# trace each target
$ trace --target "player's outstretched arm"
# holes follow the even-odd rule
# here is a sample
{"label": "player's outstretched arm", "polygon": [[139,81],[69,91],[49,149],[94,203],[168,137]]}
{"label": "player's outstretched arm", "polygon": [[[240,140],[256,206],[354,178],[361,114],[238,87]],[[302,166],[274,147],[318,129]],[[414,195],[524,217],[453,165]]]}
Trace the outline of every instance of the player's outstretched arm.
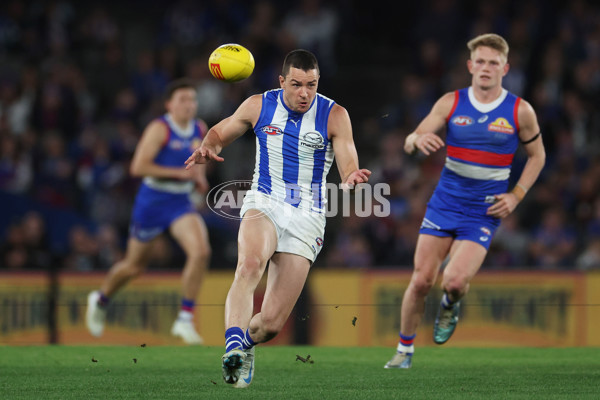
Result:
{"label": "player's outstretched arm", "polygon": [[436,102],[427,116],[423,119],[414,132],[407,136],[405,140],[404,149],[406,153],[411,154],[419,150],[427,156],[438,150],[444,146],[444,141],[436,134],[440,132],[446,123],[446,119],[453,107],[455,99],[455,93],[447,93]]}
{"label": "player's outstretched arm", "polygon": [[328,134],[332,142],[336,161],[342,184],[353,186],[360,183],[366,183],[371,175],[371,171],[364,169],[360,169],[356,148],[353,139],[351,121],[346,109],[336,104],[331,110],[328,122]]}
{"label": "player's outstretched arm", "polygon": [[222,149],[244,134],[248,129],[252,128],[257,121],[259,116],[262,104],[262,95],[254,95],[244,101],[232,115],[224,119],[211,128],[208,132],[202,143],[192,154],[186,161],[186,169],[189,169],[196,164],[204,164],[211,160],[222,162],[224,159],[219,156]]}

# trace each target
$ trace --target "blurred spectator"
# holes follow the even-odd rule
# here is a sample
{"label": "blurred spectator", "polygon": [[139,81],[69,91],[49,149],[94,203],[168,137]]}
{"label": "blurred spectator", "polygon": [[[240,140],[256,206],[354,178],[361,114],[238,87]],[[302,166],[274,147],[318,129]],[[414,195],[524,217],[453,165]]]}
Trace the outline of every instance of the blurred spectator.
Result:
{"label": "blurred spectator", "polygon": [[537,229],[535,229],[533,236],[533,241],[530,245],[529,250],[531,261],[534,265],[543,269],[552,269],[569,267],[574,260],[575,252],[575,231],[566,223],[564,213],[561,208],[556,207],[548,210],[543,214],[541,223]]}
{"label": "blurred spectator", "polygon": [[576,267],[581,270],[585,270],[600,269],[600,237],[593,239],[583,252],[577,258],[576,263]]}
{"label": "blurred spectator", "polygon": [[43,158],[37,175],[35,181],[35,190],[36,198],[42,203],[53,206],[60,207],[73,207],[76,203],[76,192],[74,184],[74,165],[72,160],[68,156],[66,151],[64,139],[55,131],[51,131],[46,133],[42,143],[43,149]]}
{"label": "blurred spectator", "polygon": [[25,193],[31,188],[31,184],[33,180],[33,165],[30,153],[24,151],[21,141],[15,137],[5,134],[0,137],[0,190],[4,190],[10,193]]}
{"label": "blurred spectator", "polygon": [[168,74],[164,71],[158,68],[155,61],[155,56],[153,52],[146,50],[137,55],[137,67],[132,76],[132,87],[136,97],[141,104],[142,107],[146,107],[154,98],[160,98],[163,94],[168,82]]}
{"label": "blurred spectator", "polygon": [[282,37],[291,41],[283,46],[289,50],[296,48],[303,48],[315,53],[321,65],[321,75],[330,75],[334,74],[336,69],[335,56],[335,45],[337,38],[338,25],[339,25],[337,14],[332,9],[325,5],[319,0],[301,0],[297,8],[292,9],[285,17],[283,23],[283,33],[290,35]]}
{"label": "blurred spectator", "polygon": [[519,268],[527,267],[527,251],[529,243],[529,234],[519,226],[518,216],[514,213],[503,219],[501,224],[495,234],[491,245],[486,264],[489,264],[495,267],[504,267],[509,266]]}
{"label": "blurred spectator", "polygon": [[28,268],[33,269],[40,269],[47,270],[52,267],[52,264],[55,260],[50,247],[45,222],[41,215],[36,212],[29,212],[23,217],[22,224],[24,245],[27,252],[28,264]]}
{"label": "blurred spectator", "polygon": [[23,216],[21,220],[10,225],[7,230],[6,238],[0,247],[0,265],[4,265],[7,269],[20,270],[26,269],[33,270],[47,270],[52,267],[56,259],[50,248],[44,220],[40,214],[32,211]]}
{"label": "blurred spectator", "polygon": [[7,229],[7,231],[5,239],[0,247],[1,263],[6,269],[15,270],[25,269],[27,266],[27,253],[25,247],[25,240],[22,226],[18,223],[12,223]]}
{"label": "blurred spectator", "polygon": [[361,268],[373,266],[373,255],[368,242],[366,238],[363,225],[364,219],[353,215],[343,219],[335,244],[332,245],[334,249],[328,255],[326,263],[328,267],[348,267]]}
{"label": "blurred spectator", "polygon": [[104,224],[99,227],[97,235],[98,249],[98,269],[103,270],[107,270],[123,257],[122,244],[119,239],[119,234],[113,225]]}
{"label": "blurred spectator", "polygon": [[85,227],[81,226],[74,226],[69,233],[69,249],[64,261],[64,269],[71,271],[89,272],[99,268],[99,247],[97,241]]}

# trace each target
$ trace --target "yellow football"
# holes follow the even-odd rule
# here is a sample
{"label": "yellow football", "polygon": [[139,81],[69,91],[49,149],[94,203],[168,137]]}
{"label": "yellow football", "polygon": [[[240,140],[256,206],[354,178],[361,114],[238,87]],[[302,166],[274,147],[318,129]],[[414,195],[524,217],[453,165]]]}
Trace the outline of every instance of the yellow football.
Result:
{"label": "yellow football", "polygon": [[222,45],[213,51],[209,58],[208,63],[211,74],[217,79],[229,82],[237,82],[247,78],[252,74],[255,64],[254,58],[251,52],[241,45],[232,43]]}

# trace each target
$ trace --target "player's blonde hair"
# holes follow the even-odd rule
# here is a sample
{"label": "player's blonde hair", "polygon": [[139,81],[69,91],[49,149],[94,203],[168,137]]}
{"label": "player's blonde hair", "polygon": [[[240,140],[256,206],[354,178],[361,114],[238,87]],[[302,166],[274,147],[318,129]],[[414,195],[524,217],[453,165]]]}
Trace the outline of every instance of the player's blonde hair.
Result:
{"label": "player's blonde hair", "polygon": [[508,58],[509,46],[505,39],[499,35],[492,33],[487,33],[478,36],[469,41],[467,45],[472,55],[477,48],[483,46],[489,47],[496,50],[500,52],[506,62],[507,58]]}

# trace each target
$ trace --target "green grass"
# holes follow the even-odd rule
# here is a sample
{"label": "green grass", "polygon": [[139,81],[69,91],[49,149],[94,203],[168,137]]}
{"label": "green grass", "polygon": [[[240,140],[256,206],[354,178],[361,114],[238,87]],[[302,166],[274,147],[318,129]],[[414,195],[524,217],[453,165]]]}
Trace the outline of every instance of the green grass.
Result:
{"label": "green grass", "polygon": [[[234,389],[222,382],[220,367],[221,347],[99,347],[47,346],[43,347],[0,347],[0,399],[287,399],[458,399],[473,398],[500,399],[597,399],[600,392],[600,349],[593,348],[541,349],[527,348],[491,349],[428,347],[418,349],[411,370],[384,370],[383,366],[393,353],[393,348],[340,348],[272,346],[258,347],[256,354],[256,376],[248,389]],[[297,354],[304,357],[310,354],[313,364],[296,361]]]}

